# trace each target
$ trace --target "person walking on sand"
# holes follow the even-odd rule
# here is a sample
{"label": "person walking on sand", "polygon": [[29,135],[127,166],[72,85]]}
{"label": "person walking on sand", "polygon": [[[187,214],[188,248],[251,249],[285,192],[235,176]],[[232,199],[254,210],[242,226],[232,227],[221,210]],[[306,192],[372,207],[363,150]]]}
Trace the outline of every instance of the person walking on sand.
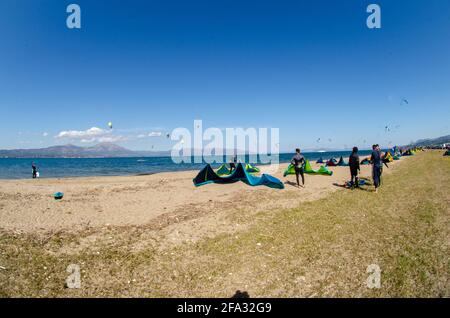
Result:
{"label": "person walking on sand", "polygon": [[371,160],[372,166],[372,173],[375,190],[375,193],[377,193],[381,182],[381,178],[382,166],[383,162],[382,161],[382,155],[379,147],[377,144],[372,146],[373,151],[372,152],[370,162]]}
{"label": "person walking on sand", "polygon": [[297,147],[296,152],[291,161],[291,163],[294,167],[295,172],[296,176],[297,186],[300,187],[299,176],[301,176],[302,182],[302,184],[303,188],[305,184],[304,173],[304,166],[306,163],[305,157],[301,154],[301,150]]}
{"label": "person walking on sand", "polygon": [[359,184],[358,173],[360,170],[360,161],[358,153],[358,149],[357,147],[353,147],[352,153],[349,157],[349,164],[351,176],[351,181],[350,183],[351,187],[358,187],[359,189]]}
{"label": "person walking on sand", "polygon": [[33,179],[37,178],[37,172],[38,174],[37,170],[37,167],[35,163],[33,161],[32,163],[32,177]]}

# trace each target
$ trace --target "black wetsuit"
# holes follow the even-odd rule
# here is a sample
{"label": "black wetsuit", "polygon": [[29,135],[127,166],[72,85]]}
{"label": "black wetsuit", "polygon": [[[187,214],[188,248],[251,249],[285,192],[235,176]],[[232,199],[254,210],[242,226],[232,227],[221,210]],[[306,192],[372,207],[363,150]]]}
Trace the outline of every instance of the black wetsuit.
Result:
{"label": "black wetsuit", "polygon": [[373,174],[373,180],[375,188],[377,188],[380,186],[381,182],[382,164],[383,164],[381,156],[381,151],[377,150],[373,150],[371,157],[371,161],[373,166],[372,176]]}
{"label": "black wetsuit", "polygon": [[306,163],[305,158],[302,154],[296,153],[290,162],[294,165],[297,183],[297,185],[300,185],[299,180],[299,174],[301,177],[303,186],[305,183],[304,175],[304,171],[303,167],[305,163]]}
{"label": "black wetsuit", "polygon": [[358,172],[360,169],[360,161],[359,156],[357,153],[353,152],[352,153],[349,158],[349,164],[351,175],[351,183],[352,187],[354,184],[357,188],[359,186],[358,173]]}
{"label": "black wetsuit", "polygon": [[32,176],[33,180],[35,178],[37,178],[37,169],[36,165],[33,164],[32,167]]}
{"label": "black wetsuit", "polygon": [[230,167],[230,173],[234,171],[233,170],[237,169],[236,168],[237,158],[235,155],[233,158],[233,162],[231,162],[229,163]]}

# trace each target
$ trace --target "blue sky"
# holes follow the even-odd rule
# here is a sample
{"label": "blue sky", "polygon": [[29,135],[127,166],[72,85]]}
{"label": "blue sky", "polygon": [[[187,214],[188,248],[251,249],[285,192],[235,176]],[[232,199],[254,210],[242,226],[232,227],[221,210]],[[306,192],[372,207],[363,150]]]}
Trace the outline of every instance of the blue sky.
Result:
{"label": "blue sky", "polygon": [[[0,8],[0,148],[28,148],[70,143],[90,145],[99,138],[55,138],[62,132],[85,131],[94,127],[106,130],[108,121],[113,121],[114,130],[105,136],[117,138],[120,145],[139,150],[166,150],[172,145],[163,134],[177,127],[193,128],[193,119],[202,119],[204,127],[274,127],[280,129],[280,149],[289,150],[297,145],[303,148],[340,148],[373,144],[404,144],[412,140],[449,134],[450,102],[450,2],[440,0],[418,1],[321,1],[235,1],[229,0],[187,1],[1,0]],[[82,11],[82,30],[71,30],[66,27],[66,6],[71,3],[79,4]],[[373,30],[366,28],[366,6],[374,2],[381,6],[382,29]],[[147,137],[151,132],[162,132],[162,137]]]}

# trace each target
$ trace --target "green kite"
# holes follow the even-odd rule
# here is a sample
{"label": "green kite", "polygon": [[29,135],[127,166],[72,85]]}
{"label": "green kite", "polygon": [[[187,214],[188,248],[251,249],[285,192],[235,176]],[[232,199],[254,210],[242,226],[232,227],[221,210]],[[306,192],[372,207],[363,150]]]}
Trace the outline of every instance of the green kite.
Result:
{"label": "green kite", "polygon": [[[331,171],[326,167],[322,165],[318,170],[314,170],[311,166],[311,165],[308,159],[306,161],[303,167],[304,171],[304,173],[309,174],[313,174],[326,175],[330,176],[334,173]],[[284,173],[284,178],[288,175],[295,174],[295,169],[294,165],[290,164]]]}

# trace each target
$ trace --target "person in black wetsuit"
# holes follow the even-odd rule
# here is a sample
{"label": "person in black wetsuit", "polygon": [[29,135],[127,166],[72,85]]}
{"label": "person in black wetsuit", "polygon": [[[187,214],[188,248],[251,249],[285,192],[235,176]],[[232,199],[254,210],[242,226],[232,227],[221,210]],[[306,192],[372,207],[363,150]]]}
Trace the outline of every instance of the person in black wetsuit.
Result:
{"label": "person in black wetsuit", "polygon": [[351,175],[351,187],[356,186],[354,187],[359,187],[359,184],[358,173],[360,170],[360,161],[358,153],[358,148],[354,146],[351,154],[349,158],[349,164]]}
{"label": "person in black wetsuit", "polygon": [[233,160],[233,161],[229,163],[230,167],[230,174],[236,169],[237,157],[238,156],[234,155]]}
{"label": "person in black wetsuit", "polygon": [[372,170],[373,180],[375,188],[375,189],[376,194],[381,183],[382,163],[383,165],[382,156],[382,155],[378,145],[373,145],[372,148],[373,149],[370,160],[372,164]]}
{"label": "person in black wetsuit", "polygon": [[33,161],[32,166],[32,178],[34,178],[32,179],[37,178],[37,167],[35,163]]}
{"label": "person in black wetsuit", "polygon": [[296,152],[291,161],[291,164],[294,165],[295,172],[296,176],[297,186],[300,186],[299,180],[299,176],[301,176],[303,186],[305,185],[304,172],[304,166],[306,162],[305,158],[301,153],[300,149],[298,148],[297,147]]}

